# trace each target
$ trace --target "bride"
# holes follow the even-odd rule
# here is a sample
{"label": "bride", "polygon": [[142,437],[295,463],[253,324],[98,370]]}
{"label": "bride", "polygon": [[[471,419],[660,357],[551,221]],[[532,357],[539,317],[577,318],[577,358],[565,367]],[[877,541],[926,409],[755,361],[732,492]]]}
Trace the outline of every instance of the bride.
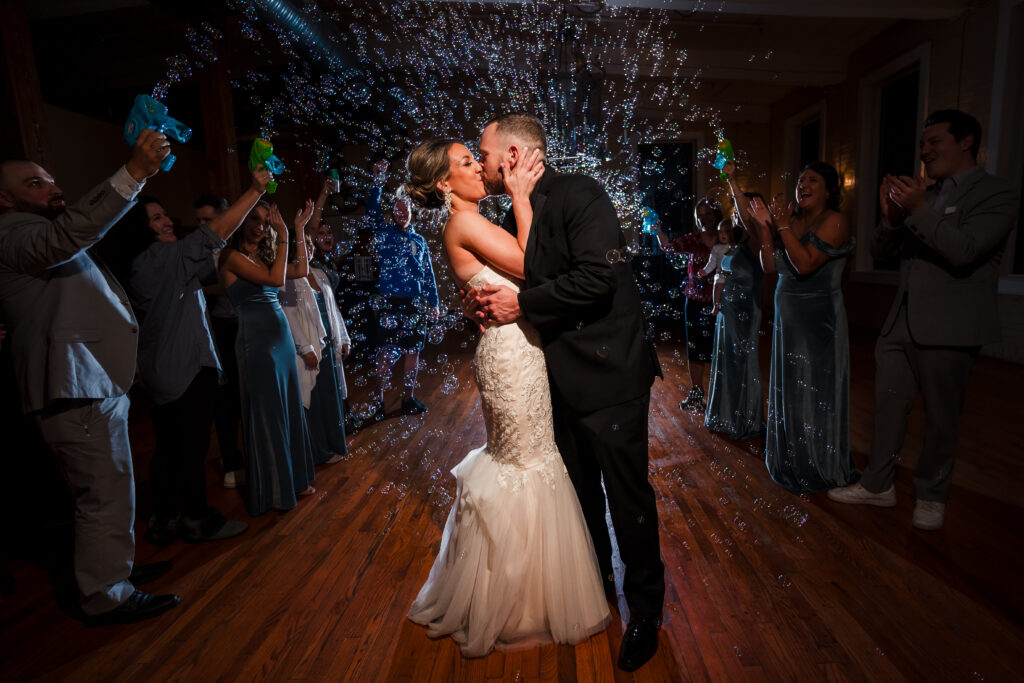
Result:
{"label": "bride", "polygon": [[[467,657],[484,656],[496,646],[521,646],[547,642],[575,644],[606,628],[610,617],[596,556],[577,497],[555,444],[547,370],[538,332],[521,317],[516,323],[486,328],[475,351],[474,370],[487,432],[487,444],[469,453],[452,471],[457,480],[456,499],[444,528],[440,550],[427,580],[411,608],[408,618],[427,627],[430,637],[452,636]],[[524,256],[533,214],[529,195],[544,168],[541,150],[535,150],[512,170],[502,168],[518,229],[517,238],[478,214],[478,202],[487,195],[479,164],[464,145],[451,139],[432,139],[419,144],[409,157],[407,193],[421,208],[449,208],[443,235],[446,252],[457,282],[464,288],[500,283],[518,291],[523,276]]]}

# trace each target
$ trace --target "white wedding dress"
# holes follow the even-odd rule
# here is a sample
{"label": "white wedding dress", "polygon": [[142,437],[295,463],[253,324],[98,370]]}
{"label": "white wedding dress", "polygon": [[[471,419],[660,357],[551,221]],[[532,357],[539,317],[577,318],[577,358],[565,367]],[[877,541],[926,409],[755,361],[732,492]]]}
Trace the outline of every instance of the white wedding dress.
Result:
{"label": "white wedding dress", "polygon": [[[610,615],[592,542],[577,497],[555,444],[548,377],[538,332],[522,318],[517,323],[489,328],[481,337],[475,354],[475,372],[487,433],[487,444],[471,452],[452,471],[457,480],[456,499],[444,528],[440,550],[426,582],[412,606],[408,618],[427,627],[430,637],[452,636],[467,657],[484,656],[494,648],[550,642],[575,644],[606,628]],[[486,266],[467,283],[470,288],[486,284],[506,285],[519,292],[519,282]]]}

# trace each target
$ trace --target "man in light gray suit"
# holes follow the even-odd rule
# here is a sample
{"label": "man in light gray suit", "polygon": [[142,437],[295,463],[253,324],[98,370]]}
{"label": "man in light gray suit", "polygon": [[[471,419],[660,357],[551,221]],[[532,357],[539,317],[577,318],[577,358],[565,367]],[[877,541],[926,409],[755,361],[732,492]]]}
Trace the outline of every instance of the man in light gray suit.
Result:
{"label": "man in light gray suit", "polygon": [[976,162],[982,130],[976,118],[956,110],[944,110],[933,113],[926,121],[919,154],[928,176],[936,182],[927,188],[922,178],[886,176],[879,191],[883,217],[875,232],[871,253],[877,259],[901,258],[899,289],[876,346],[876,381],[873,437],[868,466],[859,483],[828,491],[834,501],[890,507],[896,504],[894,477],[908,417],[918,391],[923,393],[926,418],[924,445],[914,473],[916,501],[912,525],[921,530],[940,530],[951,483],[958,431],[958,419],[964,403],[969,374],[981,346],[1000,339],[996,297],[1001,259],[1018,210],[1016,194],[1008,183],[985,172]]}
{"label": "man in light gray suit", "polygon": [[135,374],[138,324],[121,285],[88,251],[131,206],[146,180],[155,174],[170,150],[165,135],[147,129],[139,136],[127,164],[74,205],[66,207],[61,191],[44,168],[27,161],[0,162],[0,319],[6,323],[22,404],[56,457],[76,497],[74,568],[84,614],[91,623],[133,622],[159,614],[181,602],[177,595],[153,595],[137,590],[133,584],[152,580],[169,569],[169,563],[133,567],[135,492],[127,423],[129,401],[127,394]]}

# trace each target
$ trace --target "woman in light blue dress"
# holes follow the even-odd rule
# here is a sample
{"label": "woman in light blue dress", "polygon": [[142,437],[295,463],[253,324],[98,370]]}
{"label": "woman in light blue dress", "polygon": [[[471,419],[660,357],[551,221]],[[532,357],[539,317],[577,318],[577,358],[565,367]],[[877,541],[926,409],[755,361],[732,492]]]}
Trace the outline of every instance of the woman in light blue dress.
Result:
{"label": "woman in light blue dress", "polygon": [[737,227],[732,246],[723,259],[721,268],[726,277],[716,321],[705,422],[706,429],[723,433],[733,440],[753,439],[760,435],[764,426],[763,398],[758,353],[758,336],[761,318],[761,286],[763,272],[758,259],[759,237],[747,237],[742,228]]}
{"label": "woman in light blue dress", "polygon": [[749,214],[758,225],[762,238],[761,259],[765,272],[778,272],[767,414],[766,463],[773,480],[793,492],[815,492],[855,482],[858,476],[850,451],[849,426],[849,338],[840,277],[855,243],[847,223],[838,210],[840,201],[838,172],[824,161],[807,165],[798,178],[794,205],[772,211],[761,200],[751,200]]}

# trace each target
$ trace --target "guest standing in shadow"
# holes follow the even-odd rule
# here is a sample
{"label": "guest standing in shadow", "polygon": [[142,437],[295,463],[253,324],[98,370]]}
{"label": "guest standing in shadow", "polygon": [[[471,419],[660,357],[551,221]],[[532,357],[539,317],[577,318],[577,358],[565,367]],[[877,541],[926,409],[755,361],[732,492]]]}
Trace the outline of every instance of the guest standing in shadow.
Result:
{"label": "guest standing in shadow", "polygon": [[882,219],[875,231],[871,254],[877,259],[900,258],[899,288],[876,346],[876,380],[874,426],[868,466],[860,483],[828,492],[833,501],[891,507],[897,503],[893,481],[909,414],[919,390],[923,395],[926,421],[924,444],[913,477],[917,499],[911,525],[922,530],[939,530],[943,525],[958,437],[958,419],[963,408],[970,371],[982,345],[998,341],[1000,333],[996,301],[1000,265],[1018,210],[1019,198],[1008,183],[985,172],[976,162],[983,130],[975,118],[957,110],[941,110],[926,119],[919,155],[933,184],[927,188],[922,178],[886,176],[879,190]]}
{"label": "guest standing in shadow", "polygon": [[711,359],[715,323],[711,311],[713,307],[713,280],[711,276],[701,274],[702,267],[707,263],[717,239],[716,230],[723,217],[719,205],[707,198],[702,198],[694,208],[694,231],[679,238],[668,238],[659,230],[659,241],[666,252],[684,255],[686,259],[687,278],[684,284],[685,304],[685,323],[687,366],[691,387],[687,396],[679,405],[680,410],[694,409],[700,411],[705,409],[704,377],[707,365]]}
{"label": "guest standing in shadow", "polygon": [[725,168],[736,208],[734,219],[737,224],[733,245],[723,258],[722,269],[726,275],[716,322],[705,424],[709,430],[720,432],[735,440],[746,440],[758,437],[764,430],[764,404],[759,363],[758,342],[761,318],[761,288],[763,273],[759,260],[761,237],[759,230],[750,230],[740,217],[748,210],[750,198],[762,199],[758,193],[742,193],[735,178],[735,165],[730,162]]}

